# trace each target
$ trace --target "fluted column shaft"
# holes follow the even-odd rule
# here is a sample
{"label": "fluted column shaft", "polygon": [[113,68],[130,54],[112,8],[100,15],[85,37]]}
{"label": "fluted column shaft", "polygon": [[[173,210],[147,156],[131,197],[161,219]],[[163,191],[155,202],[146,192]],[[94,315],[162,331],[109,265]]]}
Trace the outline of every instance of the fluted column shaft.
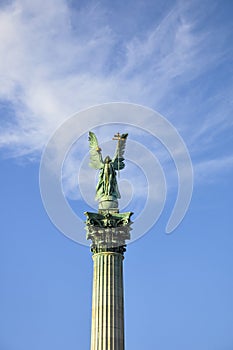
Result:
{"label": "fluted column shaft", "polygon": [[92,307],[92,322],[91,345],[91,350],[124,350],[124,307],[123,284],[123,254],[116,252],[101,252],[93,254],[94,267],[93,268],[93,284]]}

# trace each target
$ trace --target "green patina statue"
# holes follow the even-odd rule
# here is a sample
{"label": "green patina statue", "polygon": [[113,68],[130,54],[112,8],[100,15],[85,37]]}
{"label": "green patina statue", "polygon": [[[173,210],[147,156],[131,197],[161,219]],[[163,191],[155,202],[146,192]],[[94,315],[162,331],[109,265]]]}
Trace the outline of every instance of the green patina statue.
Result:
{"label": "green patina statue", "polygon": [[101,148],[99,147],[97,138],[93,132],[89,132],[90,156],[90,162],[89,164],[92,168],[100,170],[98,183],[96,187],[96,198],[99,202],[108,201],[116,202],[121,196],[118,188],[116,171],[119,171],[123,169],[125,165],[124,162],[124,153],[126,141],[128,134],[124,134],[120,135],[118,132],[113,139],[118,141],[116,150],[113,160],[108,156],[103,160],[101,152]]}

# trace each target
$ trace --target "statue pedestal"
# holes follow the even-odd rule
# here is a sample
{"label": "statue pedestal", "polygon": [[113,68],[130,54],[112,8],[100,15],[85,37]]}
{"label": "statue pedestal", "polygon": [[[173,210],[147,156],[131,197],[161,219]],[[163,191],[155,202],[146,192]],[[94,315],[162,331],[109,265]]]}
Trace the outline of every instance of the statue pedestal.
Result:
{"label": "statue pedestal", "polygon": [[109,210],[117,212],[119,212],[118,206],[118,202],[116,198],[112,196],[104,196],[99,200],[99,204],[98,209],[99,207],[99,212],[103,210]]}

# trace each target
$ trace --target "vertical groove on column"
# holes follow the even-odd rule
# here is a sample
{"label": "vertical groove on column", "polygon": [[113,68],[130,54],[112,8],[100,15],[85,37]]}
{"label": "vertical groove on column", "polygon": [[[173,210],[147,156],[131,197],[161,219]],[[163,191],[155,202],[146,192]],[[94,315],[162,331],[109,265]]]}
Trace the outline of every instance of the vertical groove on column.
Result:
{"label": "vertical groove on column", "polygon": [[100,283],[100,287],[99,306],[99,312],[100,316],[98,322],[99,320],[98,329],[99,345],[98,349],[102,349],[104,350],[103,345],[103,315],[104,311],[103,306],[103,298],[104,282],[104,257],[101,253],[101,255],[99,255],[100,263],[100,277],[99,275]]}
{"label": "vertical groove on column", "polygon": [[96,335],[97,330],[96,325],[94,322],[94,320],[98,317],[97,312],[97,307],[96,309],[97,301],[98,288],[97,275],[97,270],[96,272],[97,267],[95,262],[94,261],[93,278],[93,298],[92,315],[92,321],[93,325],[92,332],[92,340],[91,340],[93,344],[93,350],[96,349],[96,345],[97,333]]}
{"label": "vertical groove on column", "polygon": [[102,308],[103,312],[102,331],[103,337],[102,335],[103,341],[102,348],[103,350],[107,349],[107,345],[106,342],[107,338],[106,334],[107,322],[107,301],[106,303],[107,291],[108,280],[107,269],[107,256],[105,255],[103,255],[103,279],[102,277],[103,283],[103,296],[102,294],[103,303]]}
{"label": "vertical groove on column", "polygon": [[96,329],[96,341],[95,339],[96,345],[96,350],[98,349],[99,333],[99,329],[100,311],[100,286],[101,282],[100,277],[100,269],[101,265],[100,262],[100,258],[101,257],[97,256],[95,262],[97,266],[97,273],[96,277],[97,281],[97,289],[96,306],[96,312],[97,318],[98,319],[94,320]]}
{"label": "vertical groove on column", "polygon": [[119,303],[117,296],[118,290],[117,292],[118,284],[117,265],[116,263],[114,266],[114,275],[115,279],[114,284],[114,306],[115,322],[113,331],[114,333],[114,340],[116,348],[117,350],[118,348],[118,336],[117,332],[118,328],[118,318],[119,316],[117,308],[118,308],[118,301]]}
{"label": "vertical groove on column", "polygon": [[[112,283],[112,287],[110,292],[111,298],[111,318],[114,320],[116,318],[115,307],[114,298],[115,278],[114,269],[115,264],[111,264],[111,269]],[[113,349],[115,350],[116,348],[115,344],[114,331],[114,326],[112,323],[111,328],[111,334],[110,338],[113,345]],[[111,257],[111,260],[113,260],[113,257]]]}
{"label": "vertical groove on column", "polygon": [[114,259],[113,270],[113,292],[112,299],[114,311],[113,315],[114,319],[114,322],[112,326],[113,336],[113,345],[115,349],[118,349],[117,332],[117,326],[118,316],[119,316],[117,312],[117,284],[118,279],[117,272],[117,265],[118,256],[114,256],[113,259]]}
{"label": "vertical groove on column", "polygon": [[[109,282],[107,288],[107,295],[108,311],[107,309],[108,317],[108,321],[110,324],[111,320],[111,317],[112,313],[111,309],[112,305],[111,300],[111,290],[112,276],[111,265],[112,267],[111,260],[111,255],[109,255],[107,256],[108,262],[108,273],[107,271],[109,278]],[[107,333],[108,341],[108,347],[110,347],[111,341],[111,326],[112,325],[108,324],[108,329]]]}
{"label": "vertical groove on column", "polygon": [[121,333],[121,337],[122,349],[124,350],[125,339],[124,338],[125,334],[124,329],[124,289],[123,272],[123,266],[121,262],[120,268],[120,272],[121,284],[120,289],[121,287],[121,311],[122,309],[121,315],[122,319],[121,320],[122,324],[121,326],[123,330]]}

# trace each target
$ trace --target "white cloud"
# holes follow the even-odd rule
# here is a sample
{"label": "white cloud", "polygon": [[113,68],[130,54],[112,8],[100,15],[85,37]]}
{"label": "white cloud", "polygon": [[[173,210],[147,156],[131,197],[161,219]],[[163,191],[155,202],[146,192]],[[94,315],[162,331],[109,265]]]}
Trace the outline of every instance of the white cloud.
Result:
{"label": "white cloud", "polygon": [[227,156],[229,157],[211,159],[198,162],[199,163],[195,164],[194,170],[195,182],[198,183],[212,183],[217,181],[215,180],[223,181],[223,174],[225,174],[227,170],[228,171],[232,171],[233,167],[233,157],[231,156]]}
{"label": "white cloud", "polygon": [[[213,135],[214,126],[218,126],[218,132],[222,131],[219,125],[230,126],[225,116],[221,119],[222,104],[214,116],[207,116],[202,124],[201,118],[189,124],[191,120],[187,117],[179,121],[179,101],[175,99],[178,91],[192,88],[188,83],[202,75],[204,71],[218,64],[224,55],[223,51],[210,45],[209,52],[206,48],[206,42],[210,42],[211,33],[207,30],[197,30],[198,16],[187,15],[188,5],[177,4],[155,25],[151,23],[150,30],[138,32],[126,39],[116,35],[104,9],[99,5],[84,5],[78,10],[70,9],[66,0],[52,0],[48,2],[21,0],[0,8],[0,75],[2,82],[0,86],[0,98],[13,106],[15,117],[12,121],[5,122],[6,116],[2,116],[3,122],[0,128],[0,146],[11,151],[14,156],[30,155],[41,151],[53,131],[70,115],[90,105],[111,101],[121,100],[144,104],[177,115],[176,122],[183,126],[184,134],[193,150],[201,152],[197,145],[200,138],[211,130]],[[188,110],[182,114],[190,114]]]}

